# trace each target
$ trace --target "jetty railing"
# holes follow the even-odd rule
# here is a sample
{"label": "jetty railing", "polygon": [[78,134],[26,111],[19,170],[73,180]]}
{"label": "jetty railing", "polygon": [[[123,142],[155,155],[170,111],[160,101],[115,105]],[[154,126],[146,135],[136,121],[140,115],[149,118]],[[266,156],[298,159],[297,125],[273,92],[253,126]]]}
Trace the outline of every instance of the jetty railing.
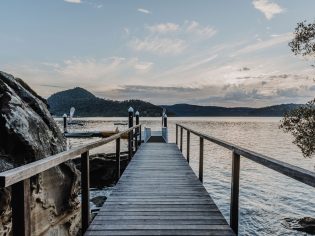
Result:
{"label": "jetty railing", "polygon": [[[82,232],[84,233],[88,227],[90,219],[89,196],[89,188],[90,184],[89,173],[89,150],[96,148],[116,140],[116,165],[117,181],[120,177],[120,141],[123,134],[128,134],[128,148],[135,146],[136,150],[141,143],[137,141],[138,135],[141,141],[141,123],[126,130],[106,138],[62,152],[22,166],[0,173],[0,187],[11,187],[12,199],[11,198],[12,214],[12,230],[14,236],[31,236],[31,210],[30,205],[31,193],[30,178],[49,169],[57,166],[70,160],[78,158],[81,154],[81,208]],[[133,153],[134,149],[130,149],[128,154]],[[131,145],[132,142],[135,145]]]}
{"label": "jetty railing", "polygon": [[[199,180],[203,183],[203,169],[204,147],[204,140],[209,141],[225,148],[232,151],[232,172],[231,187],[230,210],[230,225],[233,230],[236,234],[238,233],[239,203],[239,190],[240,168],[240,158],[241,156],[246,158],[266,167],[296,180],[312,187],[315,187],[315,173],[307,170],[275,159],[267,156],[241,147],[236,145],[205,134],[199,132],[185,126],[176,123],[176,143],[179,147],[181,152],[183,151],[183,130],[186,130],[187,143],[187,152],[186,156],[188,163],[190,159],[190,134],[192,133],[200,138],[199,143]],[[180,139],[178,143],[179,130],[180,128]]]}

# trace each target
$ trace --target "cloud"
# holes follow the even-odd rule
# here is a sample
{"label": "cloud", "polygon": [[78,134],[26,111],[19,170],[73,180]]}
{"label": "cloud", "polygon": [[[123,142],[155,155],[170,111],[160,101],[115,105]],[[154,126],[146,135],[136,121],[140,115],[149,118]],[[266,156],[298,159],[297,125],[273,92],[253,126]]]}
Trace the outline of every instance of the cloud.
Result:
{"label": "cloud", "polygon": [[134,68],[140,72],[146,72],[150,70],[151,70],[151,69],[153,65],[153,63],[151,62],[137,62],[139,63],[135,64]]}
{"label": "cloud", "polygon": [[284,34],[273,36],[270,38],[266,40],[259,41],[249,45],[235,52],[232,56],[236,56],[242,54],[251,53],[260,50],[272,47],[279,44],[283,44],[287,42],[293,38],[292,33],[284,33]]}
{"label": "cloud", "polygon": [[74,3],[78,4],[81,3],[81,0],[63,0],[66,2],[70,3]]}
{"label": "cloud", "polygon": [[175,32],[179,30],[179,25],[174,23],[166,23],[162,24],[159,24],[146,27],[153,33],[162,33]]}
{"label": "cloud", "polygon": [[192,47],[198,43],[201,40],[209,39],[211,37],[216,34],[216,30],[209,26],[201,26],[198,22],[194,21],[186,21],[181,25],[169,22],[146,26],[144,27],[148,30],[148,34],[143,38],[136,38],[132,39],[129,45],[133,50],[137,51],[141,51],[148,52],[160,55],[174,55],[182,53],[186,49],[188,48],[188,45]]}
{"label": "cloud", "polygon": [[138,8],[137,11],[138,11],[145,14],[152,14],[152,12],[146,9],[140,8]]}
{"label": "cloud", "polygon": [[182,52],[187,46],[185,41],[180,39],[152,37],[150,37],[150,36],[143,39],[136,39],[131,42],[130,45],[134,50],[139,51],[143,51],[157,54],[161,55],[166,54],[178,54]]}
{"label": "cloud", "polygon": [[283,97],[294,97],[292,98],[299,96],[299,93],[300,89],[298,88],[285,88],[283,89],[278,89],[276,90],[276,94]]}
{"label": "cloud", "polygon": [[272,19],[274,15],[282,13],[285,10],[278,5],[278,4],[268,1],[270,0],[253,0],[253,2],[252,2],[255,8],[263,13],[268,20],[270,20]]}
{"label": "cloud", "polygon": [[186,36],[188,35],[193,36],[197,36],[203,38],[210,38],[216,34],[217,32],[213,27],[209,26],[204,26],[199,23],[200,22],[194,21],[190,21],[186,20],[183,24],[180,25],[175,23],[163,23],[149,26],[145,27],[152,33],[159,33],[163,34],[170,33],[178,33],[178,36]]}
{"label": "cloud", "polygon": [[217,32],[215,29],[209,26],[204,26],[200,25],[200,23],[196,21],[186,21],[185,24],[185,31],[189,33],[196,34],[200,36],[202,36],[206,38],[210,38],[216,34]]}

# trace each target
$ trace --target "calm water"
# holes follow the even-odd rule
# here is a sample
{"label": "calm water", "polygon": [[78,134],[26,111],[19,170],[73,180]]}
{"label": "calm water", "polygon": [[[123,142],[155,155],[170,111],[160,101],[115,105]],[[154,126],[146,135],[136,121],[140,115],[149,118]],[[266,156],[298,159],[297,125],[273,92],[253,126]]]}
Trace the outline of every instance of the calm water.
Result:
{"label": "calm water", "polygon": [[[283,226],[284,218],[298,218],[306,216],[315,217],[315,189],[270,170],[242,157],[241,162],[240,197],[240,235],[307,235],[299,232],[290,230]],[[226,118],[219,117],[215,118],[169,118],[169,142],[175,142],[175,123],[180,123],[202,132],[236,144],[252,150],[309,170],[314,171],[315,159],[305,159],[297,147],[292,144],[292,137],[278,128],[280,119],[276,118]],[[229,221],[229,206],[231,171],[231,152],[205,140],[204,159],[204,185],[221,210],[225,217]],[[115,127],[113,123],[119,121],[126,121],[126,118],[88,118],[90,119],[79,119],[84,123],[84,127],[73,127],[72,130],[113,130]],[[191,166],[197,174],[198,172],[199,139],[191,134]],[[142,118],[141,122],[146,126],[158,130],[161,126],[161,118]],[[114,143],[97,149],[93,152],[114,152]],[[91,138],[87,140],[69,140],[71,146],[76,146],[83,142],[90,142]],[[184,137],[184,155],[186,155],[186,131]],[[127,147],[124,142],[123,149]],[[120,126],[120,130],[126,127]]]}

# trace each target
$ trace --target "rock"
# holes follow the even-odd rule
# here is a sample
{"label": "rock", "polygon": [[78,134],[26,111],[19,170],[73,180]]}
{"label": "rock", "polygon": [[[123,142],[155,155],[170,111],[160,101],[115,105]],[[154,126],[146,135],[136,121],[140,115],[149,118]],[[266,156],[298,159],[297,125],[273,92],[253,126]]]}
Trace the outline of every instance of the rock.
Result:
{"label": "rock", "polygon": [[[0,71],[0,109],[1,113],[0,120],[0,172],[15,167],[64,151],[66,147],[65,139],[50,114],[48,110],[46,101],[38,95],[25,83],[22,80]],[[31,179],[31,205],[32,235],[75,235],[78,231],[80,224],[80,210],[78,198],[79,188],[79,175],[80,173],[72,162],[68,162],[57,167],[52,168],[42,173]],[[9,206],[10,200],[10,193],[9,189],[0,189],[0,234],[9,234],[11,227],[10,217],[11,211]]]}
{"label": "rock", "polygon": [[[90,155],[90,187],[93,188],[102,188],[106,186],[111,186],[115,184],[116,182],[116,159],[115,154],[111,154],[97,153],[99,154]],[[128,164],[128,156],[127,152],[122,152],[120,158],[121,162],[120,163],[120,170],[121,174],[122,174]],[[76,159],[77,166],[79,170],[80,168],[80,161]]]}
{"label": "rock", "polygon": [[309,217],[305,217],[298,219],[290,218],[286,218],[284,219],[285,223],[285,227],[295,230],[296,230],[310,234],[315,235],[315,218]]}
{"label": "rock", "polygon": [[102,206],[106,200],[108,198],[105,196],[97,196],[93,198],[92,197],[91,202],[97,207],[102,207]]}

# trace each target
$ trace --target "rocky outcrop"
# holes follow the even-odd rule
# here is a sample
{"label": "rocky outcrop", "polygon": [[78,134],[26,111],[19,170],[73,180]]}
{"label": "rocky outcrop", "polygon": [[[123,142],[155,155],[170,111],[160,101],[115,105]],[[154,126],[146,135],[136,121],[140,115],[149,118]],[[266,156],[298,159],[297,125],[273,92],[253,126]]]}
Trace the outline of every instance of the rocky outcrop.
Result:
{"label": "rocky outcrop", "polygon": [[[111,153],[108,154],[104,153],[100,153],[96,154],[90,155],[90,187],[92,188],[96,188],[100,189],[106,186],[111,186],[115,184],[117,180],[116,178],[117,174],[116,169],[116,158],[115,154]],[[126,152],[121,152],[120,157],[120,173],[122,174],[128,164],[128,153]],[[78,169],[80,169],[80,162],[79,160],[75,160],[75,161],[77,165]]]}
{"label": "rocky outcrop", "polygon": [[[23,81],[3,72],[0,72],[0,109],[1,113],[0,120],[0,172],[15,167],[55,154],[65,150],[66,144],[63,136],[50,114],[48,110],[46,101],[29,88]],[[79,192],[79,172],[71,161],[69,162],[48,170],[31,179],[31,186],[32,200],[31,205],[32,227],[32,235],[75,235],[78,231],[80,221],[78,196]],[[11,229],[10,189],[0,189],[0,235],[8,235]]]}
{"label": "rocky outcrop", "polygon": [[299,219],[291,218],[285,218],[284,221],[284,226],[287,228],[295,230],[302,232],[309,233],[307,234],[315,235],[315,218],[309,217],[304,217]]}

